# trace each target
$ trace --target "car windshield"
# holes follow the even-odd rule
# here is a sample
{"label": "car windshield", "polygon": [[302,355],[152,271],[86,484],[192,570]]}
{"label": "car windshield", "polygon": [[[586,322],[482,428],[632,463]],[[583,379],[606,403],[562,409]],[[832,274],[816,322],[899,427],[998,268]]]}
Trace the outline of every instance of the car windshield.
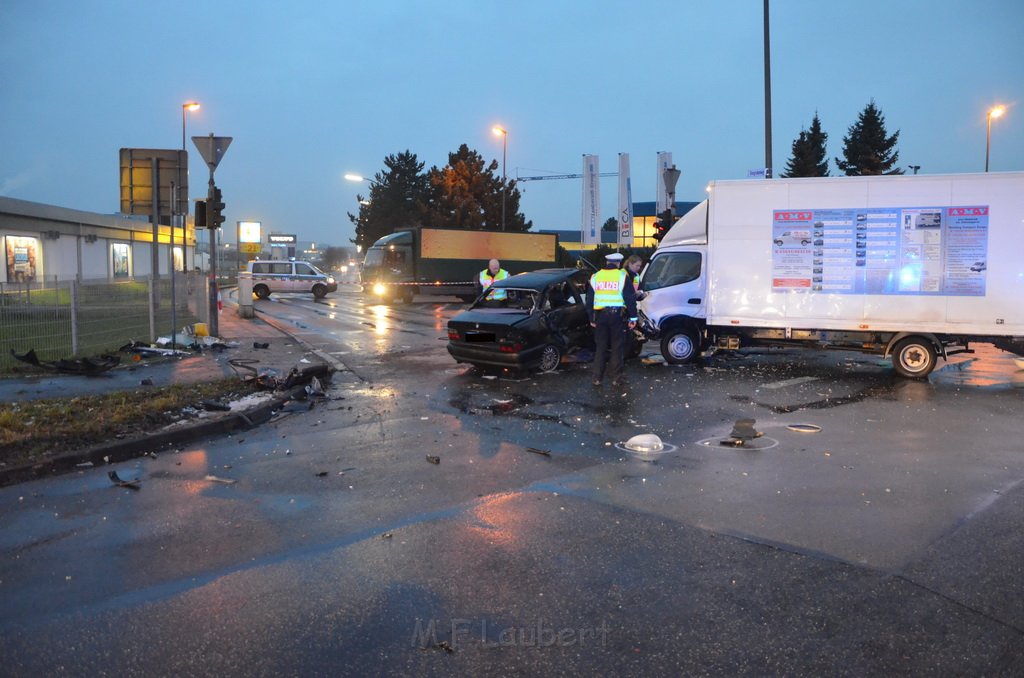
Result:
{"label": "car windshield", "polygon": [[538,294],[536,290],[511,288],[490,288],[488,292],[474,303],[471,310],[481,310],[499,313],[507,313],[530,314],[536,309]]}
{"label": "car windshield", "polygon": [[676,252],[658,255],[654,258],[643,275],[643,289],[649,291],[693,281],[699,277],[701,268],[701,255],[697,252]]}

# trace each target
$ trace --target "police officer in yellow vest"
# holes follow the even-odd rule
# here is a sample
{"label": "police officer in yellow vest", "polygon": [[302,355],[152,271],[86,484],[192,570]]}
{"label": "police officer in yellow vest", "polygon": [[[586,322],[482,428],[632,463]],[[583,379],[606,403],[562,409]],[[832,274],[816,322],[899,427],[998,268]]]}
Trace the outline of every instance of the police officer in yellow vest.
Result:
{"label": "police officer in yellow vest", "polygon": [[626,271],[618,268],[624,255],[617,253],[606,255],[606,268],[597,272],[591,277],[587,292],[586,302],[591,324],[593,328],[596,347],[593,384],[600,387],[604,375],[606,359],[613,386],[618,386],[623,383],[622,373],[624,358],[624,345],[627,327],[633,329],[637,321],[637,312],[635,292]]}
{"label": "police officer in yellow vest", "polygon": [[[509,273],[500,267],[500,262],[496,259],[489,260],[488,268],[479,273],[477,282],[481,289],[481,293],[486,291],[494,282],[505,279],[509,277]],[[501,301],[507,299],[507,293],[503,290],[499,290],[494,291],[490,298],[492,300]]]}

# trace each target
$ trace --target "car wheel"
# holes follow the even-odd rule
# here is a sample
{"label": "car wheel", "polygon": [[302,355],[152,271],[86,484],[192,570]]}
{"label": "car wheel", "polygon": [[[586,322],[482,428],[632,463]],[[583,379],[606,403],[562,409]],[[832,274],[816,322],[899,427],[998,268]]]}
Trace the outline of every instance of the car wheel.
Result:
{"label": "car wheel", "polygon": [[679,327],[667,331],[661,339],[661,352],[666,361],[671,364],[685,364],[693,361],[699,353],[699,345],[697,336],[691,329],[684,327]]}
{"label": "car wheel", "polygon": [[541,357],[539,367],[539,371],[543,373],[552,372],[556,370],[560,364],[562,354],[559,348],[553,345],[549,344],[544,347],[541,353]]}
{"label": "car wheel", "polygon": [[924,378],[933,370],[936,364],[937,354],[931,342],[924,338],[911,336],[900,340],[896,345],[892,354],[892,362],[897,373],[904,377],[911,378]]}
{"label": "car wheel", "polygon": [[320,284],[318,284],[313,287],[312,292],[316,299],[320,299],[326,296],[327,290],[325,286]]}
{"label": "car wheel", "polygon": [[260,284],[261,285],[256,285],[253,289],[254,294],[260,299],[265,299],[269,298],[270,294],[269,288],[267,286]]}

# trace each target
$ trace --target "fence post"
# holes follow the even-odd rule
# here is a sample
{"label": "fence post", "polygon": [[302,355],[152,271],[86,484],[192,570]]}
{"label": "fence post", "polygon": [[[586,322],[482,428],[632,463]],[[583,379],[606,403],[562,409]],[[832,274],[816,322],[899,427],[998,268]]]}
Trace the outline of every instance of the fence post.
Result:
{"label": "fence post", "polygon": [[71,307],[71,328],[72,350],[72,356],[77,356],[79,353],[79,331],[80,291],[78,281],[73,279],[70,285]]}
{"label": "fence post", "polygon": [[155,343],[157,337],[156,330],[156,302],[157,304],[155,278],[151,274],[148,279],[148,285],[150,337],[150,342]]}

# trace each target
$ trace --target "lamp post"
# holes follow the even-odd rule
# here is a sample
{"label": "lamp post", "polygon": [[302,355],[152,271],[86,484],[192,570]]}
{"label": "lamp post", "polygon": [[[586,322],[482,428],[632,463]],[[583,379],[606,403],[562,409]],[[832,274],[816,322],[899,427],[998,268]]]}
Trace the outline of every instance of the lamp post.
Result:
{"label": "lamp post", "polygon": [[192,101],[182,104],[182,150],[186,150],[186,112],[198,110],[200,107],[200,103]]}
{"label": "lamp post", "polygon": [[921,167],[920,165],[908,165],[908,168],[912,169],[914,175],[917,175]]}
{"label": "lamp post", "polygon": [[990,109],[987,114],[987,125],[986,146],[985,169],[986,174],[989,170],[990,143],[991,137],[991,129],[992,119],[1000,117],[1005,113],[1005,106],[1001,105],[997,105]]}
{"label": "lamp post", "polygon": [[502,136],[503,140],[502,178],[503,182],[502,189],[502,230],[504,231],[506,227],[506,202],[507,188],[506,169],[507,143],[508,131],[500,126],[494,126],[491,131],[496,135]]}

